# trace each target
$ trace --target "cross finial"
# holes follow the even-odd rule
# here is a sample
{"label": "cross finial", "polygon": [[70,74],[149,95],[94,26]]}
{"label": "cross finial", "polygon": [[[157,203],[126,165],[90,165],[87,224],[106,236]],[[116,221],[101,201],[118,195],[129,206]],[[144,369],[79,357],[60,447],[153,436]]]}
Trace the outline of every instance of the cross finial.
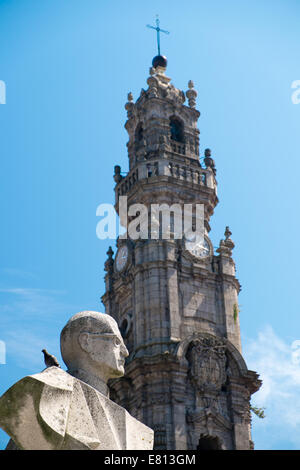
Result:
{"label": "cross finial", "polygon": [[156,30],[157,34],[157,39],[158,55],[160,55],[160,32],[162,32],[166,34],[169,34],[169,32],[160,28],[160,22],[157,14],[156,16],[156,27],[149,25],[147,25],[147,27],[152,29]]}

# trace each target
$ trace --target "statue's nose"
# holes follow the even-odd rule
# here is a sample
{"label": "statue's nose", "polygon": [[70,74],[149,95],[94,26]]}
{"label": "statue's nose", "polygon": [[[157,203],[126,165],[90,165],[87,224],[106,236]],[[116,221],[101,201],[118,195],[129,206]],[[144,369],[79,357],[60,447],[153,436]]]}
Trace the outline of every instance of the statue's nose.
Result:
{"label": "statue's nose", "polygon": [[129,353],[124,343],[122,346],[122,350],[121,352],[124,357],[128,357],[129,355]]}

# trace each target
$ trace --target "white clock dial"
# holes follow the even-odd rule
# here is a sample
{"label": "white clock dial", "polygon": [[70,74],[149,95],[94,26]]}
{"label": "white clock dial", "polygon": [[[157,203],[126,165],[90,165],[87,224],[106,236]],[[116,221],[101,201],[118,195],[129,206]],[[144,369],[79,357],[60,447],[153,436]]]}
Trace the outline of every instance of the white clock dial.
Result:
{"label": "white clock dial", "polygon": [[210,255],[210,247],[209,243],[205,237],[201,242],[195,241],[191,241],[187,240],[185,243],[185,248],[194,256],[198,258],[204,258]]}
{"label": "white clock dial", "polygon": [[128,249],[127,245],[123,245],[118,251],[117,253],[116,260],[116,270],[119,272],[123,270],[126,265],[128,258]]}

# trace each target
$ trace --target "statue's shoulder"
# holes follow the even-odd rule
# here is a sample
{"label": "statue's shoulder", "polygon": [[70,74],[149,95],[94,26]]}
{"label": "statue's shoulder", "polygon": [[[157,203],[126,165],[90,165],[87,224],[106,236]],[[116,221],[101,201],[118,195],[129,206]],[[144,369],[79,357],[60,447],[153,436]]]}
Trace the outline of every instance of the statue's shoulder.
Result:
{"label": "statue's shoulder", "polygon": [[42,383],[51,387],[56,388],[67,391],[73,391],[74,382],[74,378],[70,374],[63,370],[55,366],[44,369],[42,372],[36,374],[27,376],[29,379],[38,381]]}
{"label": "statue's shoulder", "polygon": [[[16,383],[0,397],[0,426],[13,440],[18,448],[32,450],[38,449],[43,450],[59,449],[63,441],[67,424],[68,413],[73,394],[73,377],[59,368],[54,366],[34,375],[28,375]],[[41,431],[47,428],[47,433]]]}

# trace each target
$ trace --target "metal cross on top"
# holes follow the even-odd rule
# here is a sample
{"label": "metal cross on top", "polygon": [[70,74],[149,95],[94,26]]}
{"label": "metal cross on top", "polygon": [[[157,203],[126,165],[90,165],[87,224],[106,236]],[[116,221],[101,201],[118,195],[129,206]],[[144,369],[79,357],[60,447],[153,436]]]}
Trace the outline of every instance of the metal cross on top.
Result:
{"label": "metal cross on top", "polygon": [[160,55],[160,32],[162,32],[166,34],[170,34],[169,32],[160,28],[159,23],[160,25],[159,19],[157,14],[156,19],[156,27],[149,25],[146,26],[152,29],[156,30],[157,34],[157,41],[158,51],[158,55]]}

